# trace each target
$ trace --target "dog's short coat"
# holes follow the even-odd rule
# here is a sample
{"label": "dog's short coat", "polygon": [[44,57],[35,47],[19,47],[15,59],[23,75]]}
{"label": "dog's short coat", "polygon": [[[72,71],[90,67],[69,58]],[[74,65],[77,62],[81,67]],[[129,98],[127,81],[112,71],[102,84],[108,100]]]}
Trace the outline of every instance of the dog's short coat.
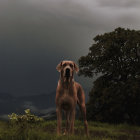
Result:
{"label": "dog's short coat", "polygon": [[75,82],[73,76],[74,76],[74,72],[78,72],[79,70],[78,66],[72,61],[63,61],[59,63],[56,68],[60,73],[60,79],[59,79],[56,91],[56,104],[57,122],[57,134],[60,134],[61,130],[62,111],[63,110],[64,110],[66,117],[66,126],[65,133],[69,134],[73,134],[74,132],[74,128],[75,114],[76,104],[78,104],[82,113],[84,121],[85,130],[87,137],[88,135],[88,124],[86,118],[86,112],[85,99],[85,95],[82,87],[79,83]]}

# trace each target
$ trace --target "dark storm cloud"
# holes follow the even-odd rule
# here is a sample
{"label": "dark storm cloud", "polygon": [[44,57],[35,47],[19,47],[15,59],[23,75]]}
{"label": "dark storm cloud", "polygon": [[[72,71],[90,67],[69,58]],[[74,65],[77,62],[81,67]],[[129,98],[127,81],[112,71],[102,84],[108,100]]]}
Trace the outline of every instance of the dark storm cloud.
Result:
{"label": "dark storm cloud", "polygon": [[109,31],[111,31],[115,28],[119,26],[130,28],[139,29],[140,25],[139,5],[139,1],[133,0],[72,0],[67,1],[65,0],[1,0],[0,3],[0,72],[0,92],[9,92],[23,94],[28,94],[41,93],[55,90],[55,86],[56,86],[59,75],[56,71],[55,67],[61,60],[66,59],[71,59],[77,61],[80,56],[87,54],[88,50],[92,43],[92,39],[95,35]]}
{"label": "dark storm cloud", "polygon": [[98,1],[101,7],[102,6],[112,7],[123,8],[133,8],[134,6],[134,8],[138,7],[138,9],[140,5],[140,1],[138,0],[116,0],[118,1],[114,0],[98,0]]}

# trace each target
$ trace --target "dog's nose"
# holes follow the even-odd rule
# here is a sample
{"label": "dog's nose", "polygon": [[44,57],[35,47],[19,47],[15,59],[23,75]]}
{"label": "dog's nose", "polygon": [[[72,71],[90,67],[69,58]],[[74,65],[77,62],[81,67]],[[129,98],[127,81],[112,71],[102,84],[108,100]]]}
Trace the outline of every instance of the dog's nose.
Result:
{"label": "dog's nose", "polygon": [[70,71],[70,69],[68,68],[66,68],[66,73],[69,73]]}
{"label": "dog's nose", "polygon": [[66,76],[69,76],[70,74],[70,69],[68,68],[66,68]]}

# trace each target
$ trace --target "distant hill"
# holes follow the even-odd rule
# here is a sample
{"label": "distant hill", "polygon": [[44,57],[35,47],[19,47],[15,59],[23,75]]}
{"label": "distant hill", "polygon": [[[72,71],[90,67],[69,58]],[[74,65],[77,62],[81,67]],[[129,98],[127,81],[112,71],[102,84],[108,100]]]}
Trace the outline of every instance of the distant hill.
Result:
{"label": "distant hill", "polygon": [[23,113],[24,109],[30,108],[33,113],[38,114],[42,113],[43,112],[45,113],[52,108],[55,108],[55,92],[51,92],[53,93],[47,94],[35,95],[19,97],[16,97],[8,93],[0,93],[0,115],[10,114],[10,113],[14,112],[20,114],[18,113]]}
{"label": "distant hill", "polygon": [[[15,113],[20,114],[22,113],[23,114],[25,109],[30,108],[32,113],[33,113],[40,116],[47,117],[45,116],[49,117],[53,115],[50,115],[55,113],[55,97],[56,93],[55,91],[48,94],[33,95],[18,97],[16,97],[9,93],[0,93],[0,118],[4,118],[8,115],[7,114]],[[90,91],[87,89],[85,90],[86,96],[86,102],[88,98],[87,93]]]}
{"label": "distant hill", "polygon": [[33,106],[38,108],[39,109],[45,109],[55,107],[55,97],[56,93],[54,92],[49,93],[51,94],[45,94],[35,95],[27,96],[19,97],[18,99],[22,102],[24,107]]}
{"label": "distant hill", "polygon": [[0,116],[2,114],[6,114],[12,112],[14,109],[16,112],[17,107],[21,106],[20,105],[20,102],[18,102],[17,98],[8,93],[0,93]]}

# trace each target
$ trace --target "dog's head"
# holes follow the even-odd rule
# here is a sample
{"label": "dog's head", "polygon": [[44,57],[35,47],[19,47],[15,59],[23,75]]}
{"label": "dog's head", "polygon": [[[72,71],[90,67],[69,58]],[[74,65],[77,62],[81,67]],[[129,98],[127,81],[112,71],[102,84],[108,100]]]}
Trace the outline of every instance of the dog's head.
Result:
{"label": "dog's head", "polygon": [[57,65],[56,69],[60,72],[61,72],[61,76],[66,78],[69,79],[71,77],[73,77],[75,71],[77,73],[79,70],[78,66],[72,61],[71,61],[66,60],[61,62]]}

